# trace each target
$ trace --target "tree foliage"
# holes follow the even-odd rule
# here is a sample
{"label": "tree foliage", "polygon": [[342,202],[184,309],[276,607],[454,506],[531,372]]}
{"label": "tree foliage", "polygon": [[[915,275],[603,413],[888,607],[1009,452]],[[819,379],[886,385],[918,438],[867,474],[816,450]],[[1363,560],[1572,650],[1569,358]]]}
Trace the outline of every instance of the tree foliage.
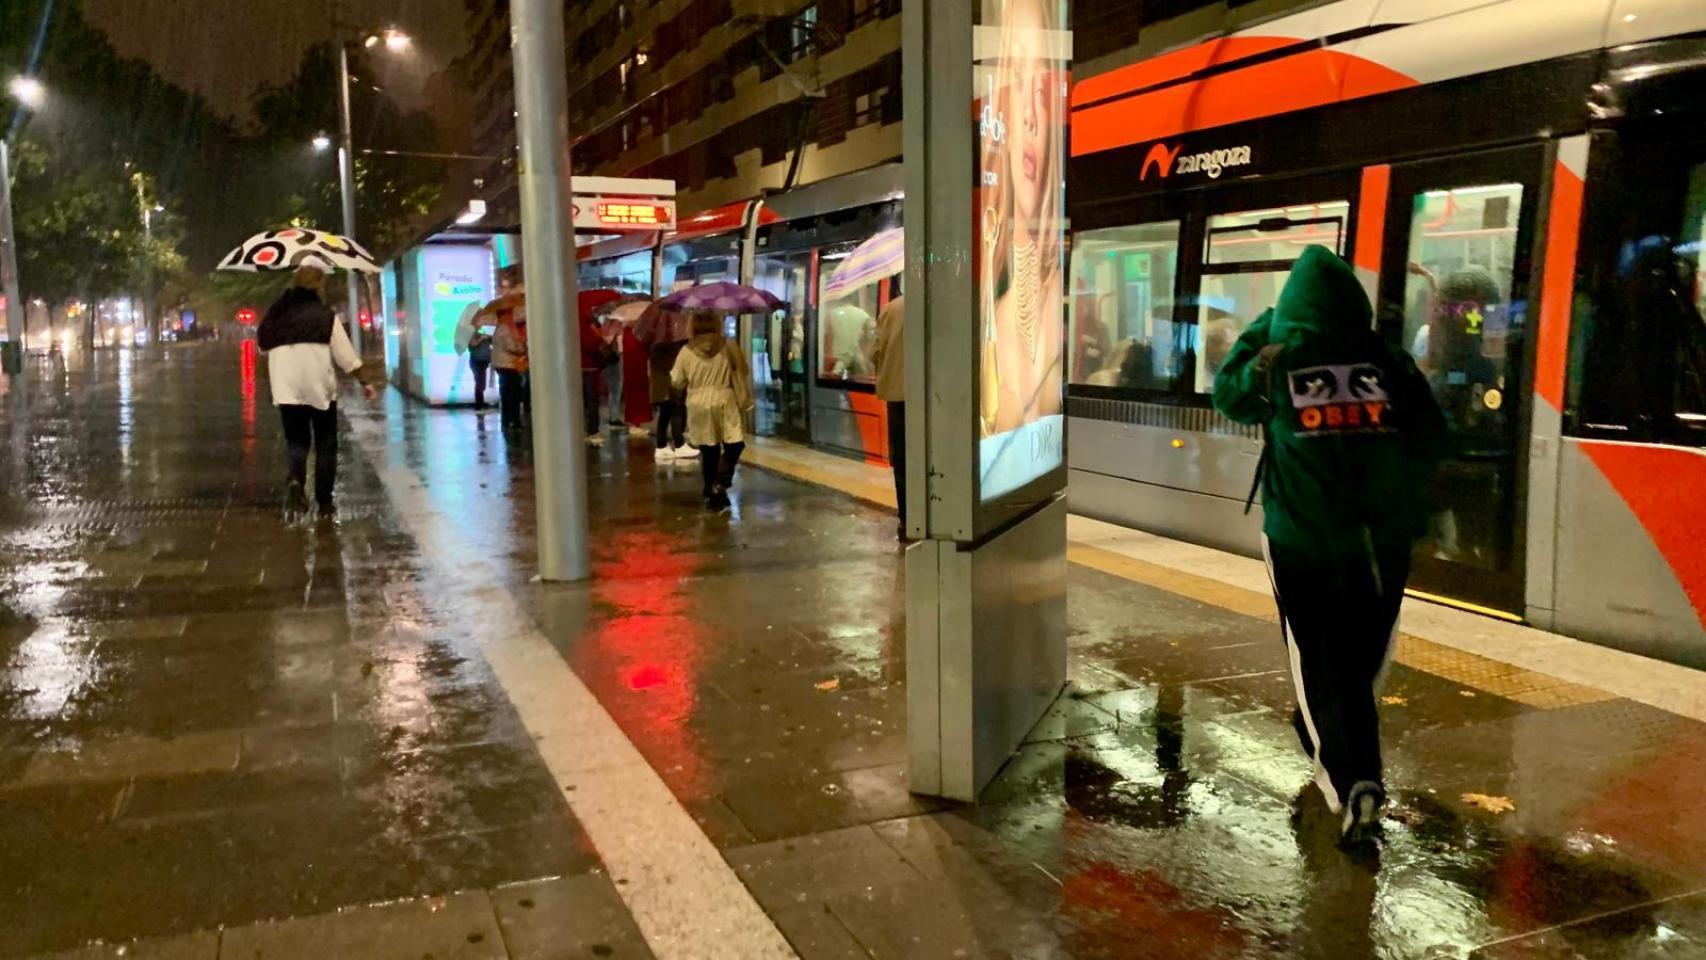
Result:
{"label": "tree foliage", "polygon": [[[308,144],[317,133],[337,131],[337,88],[333,46],[310,48],[290,82],[260,90],[253,106],[258,125],[247,133],[213,111],[202,99],[163,79],[147,62],[120,57],[103,34],[86,23],[77,0],[57,0],[37,71],[50,93],[42,110],[18,112],[22,122],[12,132],[20,278],[26,296],[59,302],[131,293],[172,302],[213,299],[228,305],[256,303],[276,282],[271,278],[210,276],[219,257],[254,232],[291,223],[338,230],[341,212],[334,152],[316,154]],[[405,240],[408,223],[436,203],[444,171],[438,160],[358,153],[356,162],[358,239],[377,253]],[[425,114],[404,112],[366,81],[361,49],[352,50],[352,118],[357,145],[412,152],[436,149],[436,132]],[[35,0],[0,0],[0,76],[27,65],[43,5]],[[5,132],[17,106],[0,91],[0,134]],[[144,207],[152,219],[152,236],[143,228]]]}

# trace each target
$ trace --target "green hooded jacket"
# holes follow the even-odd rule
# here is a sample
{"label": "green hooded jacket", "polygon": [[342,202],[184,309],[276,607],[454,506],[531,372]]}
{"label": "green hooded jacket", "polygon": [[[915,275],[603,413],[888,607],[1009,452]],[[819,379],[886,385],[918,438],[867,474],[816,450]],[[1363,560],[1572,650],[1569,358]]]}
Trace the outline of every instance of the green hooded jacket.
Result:
{"label": "green hooded jacket", "polygon": [[1260,316],[1237,341],[1216,380],[1213,405],[1233,421],[1267,426],[1266,464],[1262,474],[1264,530],[1269,540],[1301,550],[1341,556],[1414,540],[1423,532],[1429,510],[1425,493],[1435,467],[1446,451],[1448,432],[1442,413],[1411,356],[1387,343],[1373,328],[1371,305],[1351,266],[1323,246],[1309,246],[1296,262],[1274,308]]}

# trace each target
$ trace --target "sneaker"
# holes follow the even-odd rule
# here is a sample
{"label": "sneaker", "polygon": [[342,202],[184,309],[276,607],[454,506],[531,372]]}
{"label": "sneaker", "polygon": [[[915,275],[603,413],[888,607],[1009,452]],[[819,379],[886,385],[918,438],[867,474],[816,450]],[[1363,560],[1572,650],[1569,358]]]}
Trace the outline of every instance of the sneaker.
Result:
{"label": "sneaker", "polygon": [[285,510],[292,513],[306,513],[310,509],[303,484],[299,482],[291,481],[287,488]]}
{"label": "sneaker", "polygon": [[1357,846],[1373,842],[1379,834],[1381,817],[1385,804],[1384,790],[1379,784],[1368,781],[1360,781],[1351,788],[1349,799],[1342,812],[1341,831],[1341,843],[1346,846]]}
{"label": "sneaker", "polygon": [[701,456],[699,449],[690,445],[683,445],[678,447],[673,448],[673,459],[680,460],[690,460],[697,459]]}
{"label": "sneaker", "polygon": [[593,446],[599,447],[603,446],[605,442],[604,437],[600,434],[589,434],[586,438],[587,443]]}
{"label": "sneaker", "polygon": [[666,463],[675,461],[678,457],[674,450],[666,446],[654,448],[654,462]]}
{"label": "sneaker", "polygon": [[718,485],[713,488],[711,495],[707,499],[707,511],[720,513],[730,509],[732,504],[725,487]]}

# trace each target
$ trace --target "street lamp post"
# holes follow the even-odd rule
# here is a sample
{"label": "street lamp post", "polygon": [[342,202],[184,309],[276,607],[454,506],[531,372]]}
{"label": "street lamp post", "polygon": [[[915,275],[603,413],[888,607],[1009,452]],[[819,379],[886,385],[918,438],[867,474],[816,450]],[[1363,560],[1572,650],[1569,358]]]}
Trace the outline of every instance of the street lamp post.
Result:
{"label": "street lamp post", "polygon": [[[25,317],[19,282],[11,190],[8,137],[0,134],[0,291],[4,294],[6,310],[7,353],[16,355],[7,357],[7,373],[14,373],[21,368],[24,347]],[[46,94],[39,80],[29,75],[12,78],[8,90],[22,107],[38,107]]]}
{"label": "street lamp post", "polygon": [[[354,241],[356,236],[353,160],[354,149],[351,124],[350,81],[347,44],[343,29],[339,28],[336,39],[339,82],[340,135],[338,160],[344,236]],[[347,315],[351,344],[358,356],[362,354],[362,333],[360,326],[358,280],[354,271],[346,271]]]}
{"label": "street lamp post", "polygon": [[6,323],[8,350],[18,352],[19,356],[14,362],[21,362],[24,336],[24,305],[22,301],[19,282],[10,185],[9,150],[4,138],[0,138],[0,274],[6,306]]}

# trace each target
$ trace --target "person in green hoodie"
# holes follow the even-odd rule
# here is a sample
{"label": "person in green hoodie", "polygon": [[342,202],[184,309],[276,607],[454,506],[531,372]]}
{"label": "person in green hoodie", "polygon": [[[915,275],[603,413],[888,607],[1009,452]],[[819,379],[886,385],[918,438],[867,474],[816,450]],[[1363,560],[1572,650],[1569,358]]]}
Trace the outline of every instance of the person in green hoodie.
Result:
{"label": "person in green hoodie", "polygon": [[1385,801],[1374,690],[1389,656],[1415,539],[1425,530],[1429,511],[1425,489],[1447,446],[1447,423],[1413,359],[1375,332],[1369,300],[1351,266],[1322,246],[1309,246],[1296,261],[1275,306],[1256,320],[1236,342],[1217,379],[1213,397],[1216,409],[1237,422],[1263,425],[1266,439],[1260,473],[1265,547],[1298,701],[1294,721],[1305,749],[1316,762],[1315,780],[1349,843],[1373,838]]}

